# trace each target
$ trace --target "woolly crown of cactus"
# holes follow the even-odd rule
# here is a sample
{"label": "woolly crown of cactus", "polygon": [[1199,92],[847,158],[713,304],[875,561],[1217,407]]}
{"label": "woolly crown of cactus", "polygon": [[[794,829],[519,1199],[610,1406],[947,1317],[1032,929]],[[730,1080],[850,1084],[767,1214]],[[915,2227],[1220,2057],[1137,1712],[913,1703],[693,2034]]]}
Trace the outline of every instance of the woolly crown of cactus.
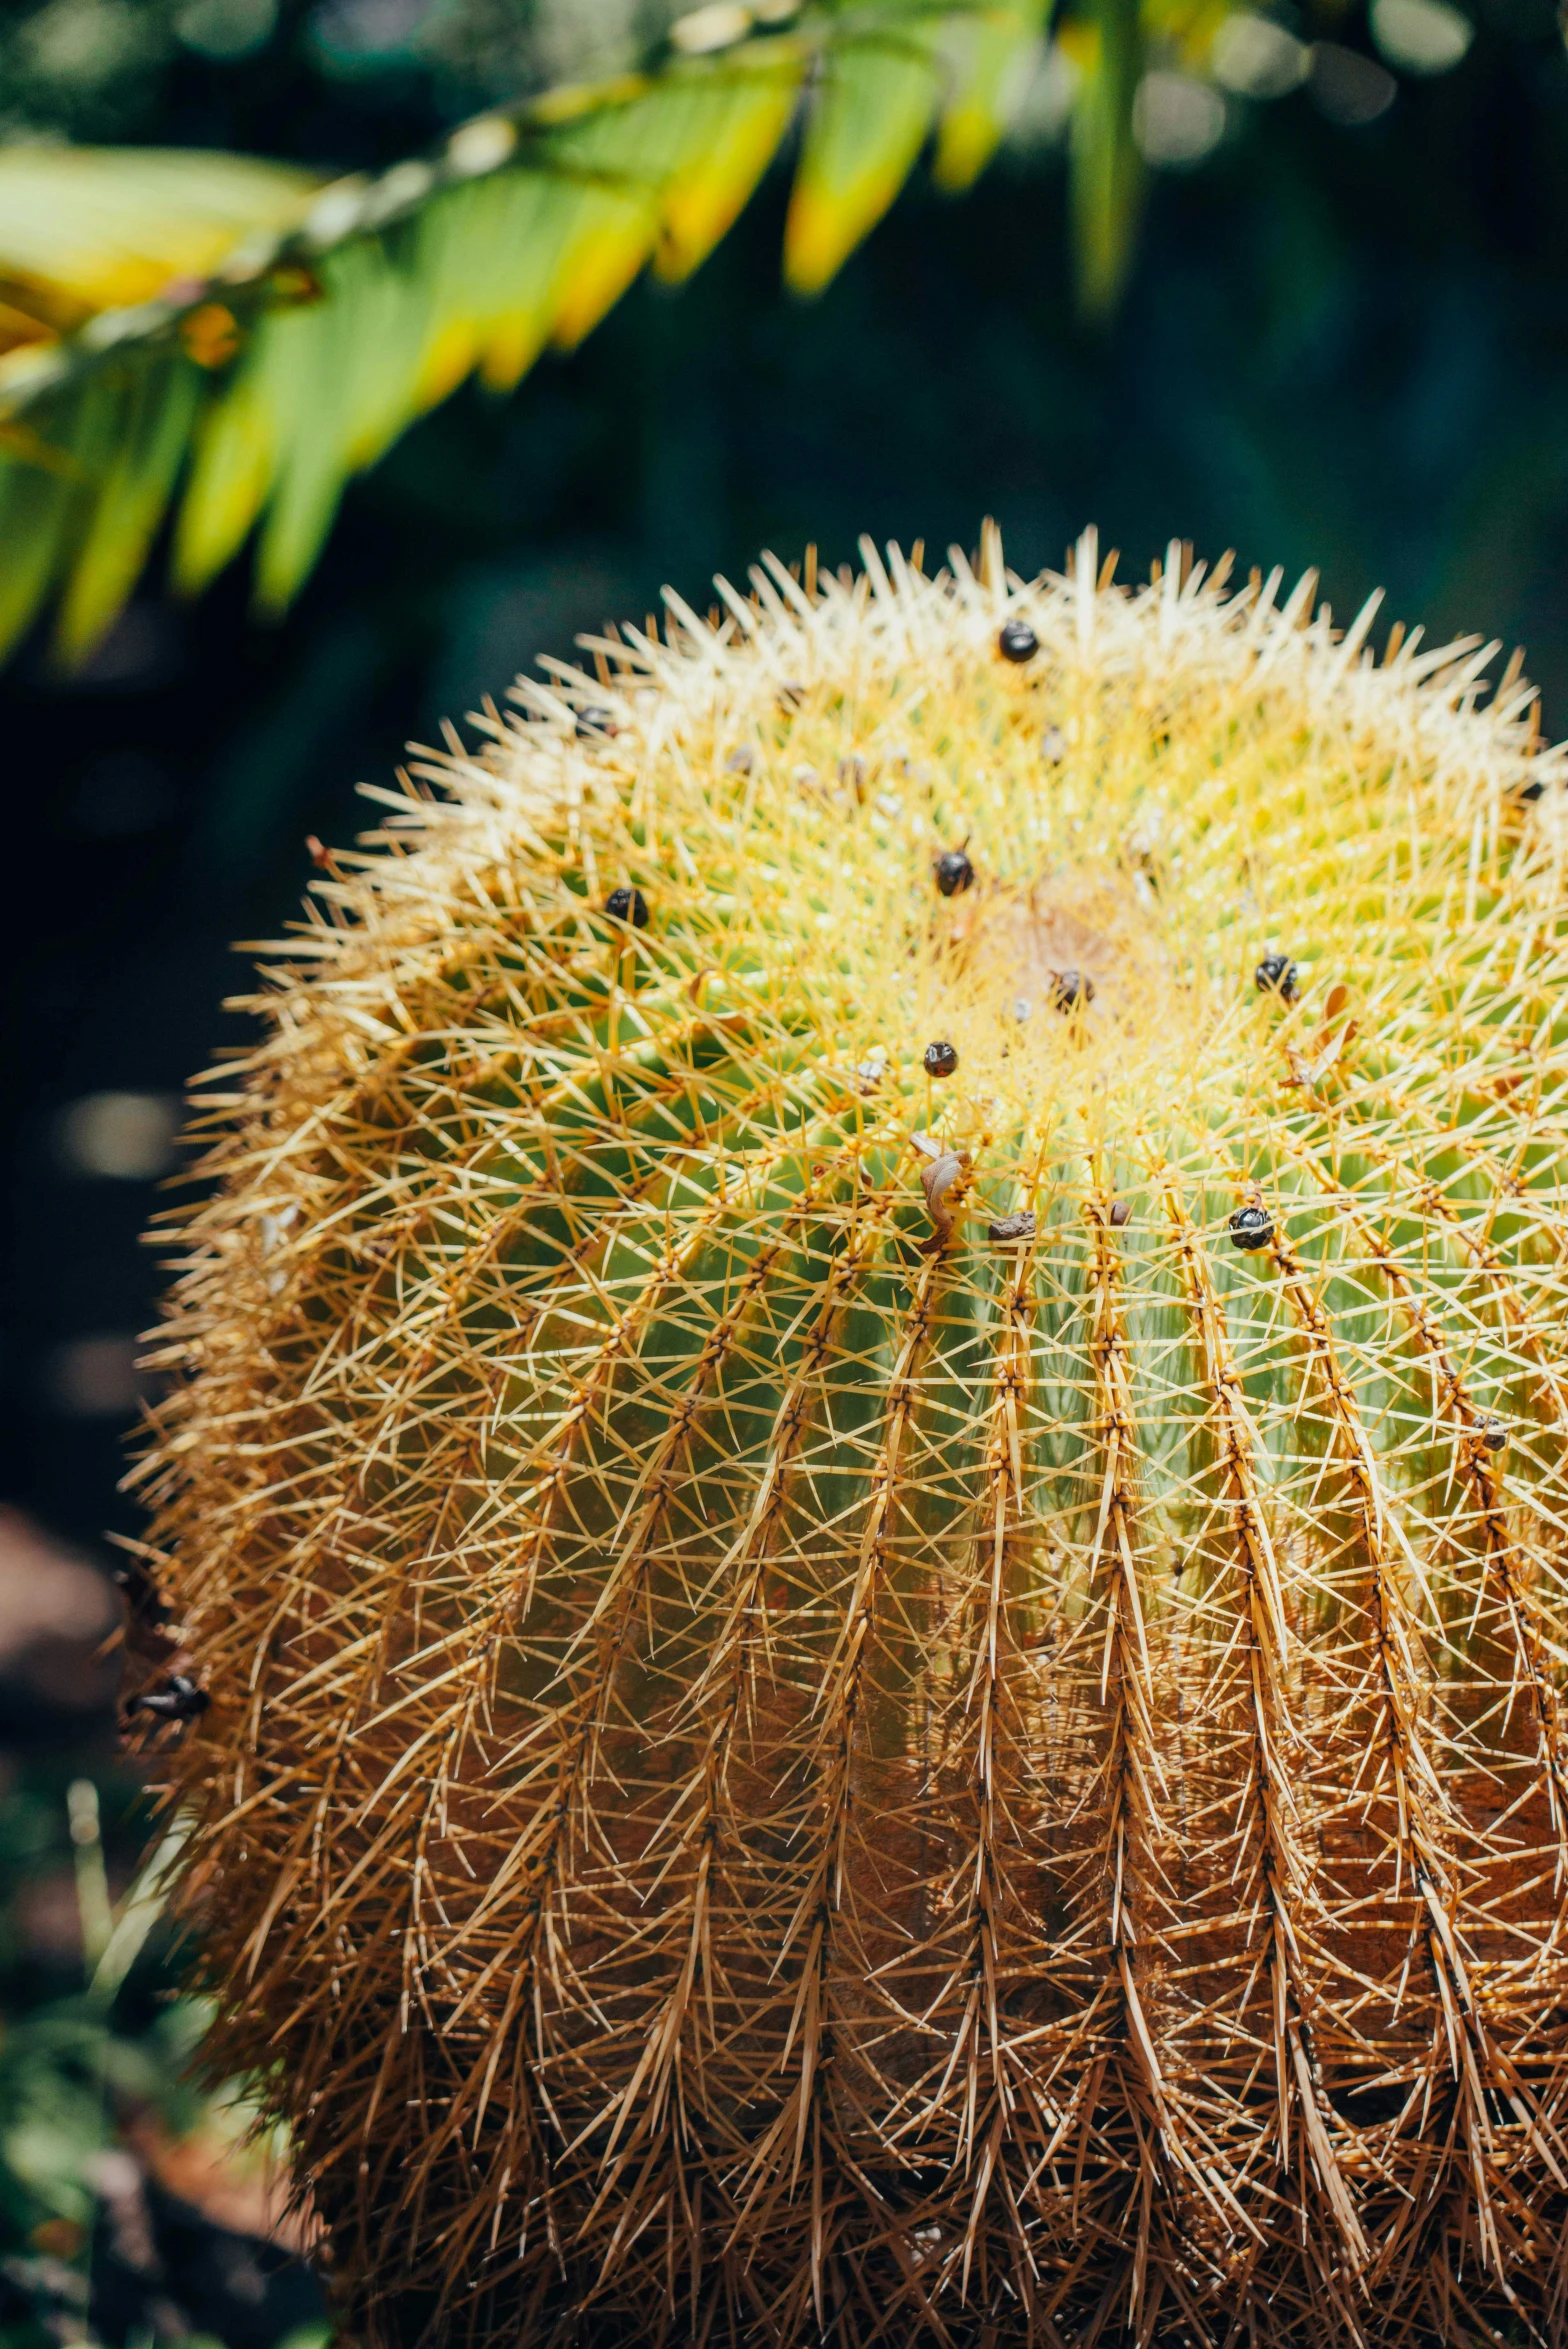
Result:
{"label": "woolly crown of cactus", "polygon": [[365,852],[332,859],[262,998],[267,1036],[212,1097],[214,1191],[193,1215],[164,1358],[181,1370],[143,1477],[206,1718],[152,1732],[196,1821],[188,1888],[221,1997],[215,2059],[261,2072],[328,2229],[349,2317],[368,2341],[675,2343],[1447,2342],[1568,2333],[1564,1667],[1564,758],[1539,747],[1517,663],[1483,707],[1486,648],[1334,633],[1310,580],[1226,590],[1175,551],[1145,588],[1115,587],[1090,534],[1062,576],[1015,579],[991,534],[938,578],[866,544],[859,577],[763,567],[704,622],[671,595],[666,630],[614,635],[413,775]]}

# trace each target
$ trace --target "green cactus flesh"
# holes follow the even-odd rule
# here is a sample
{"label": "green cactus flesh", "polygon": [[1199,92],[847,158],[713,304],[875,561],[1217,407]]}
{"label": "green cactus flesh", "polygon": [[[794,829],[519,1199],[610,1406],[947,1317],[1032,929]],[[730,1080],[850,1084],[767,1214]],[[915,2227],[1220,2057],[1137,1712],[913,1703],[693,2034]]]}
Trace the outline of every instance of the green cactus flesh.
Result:
{"label": "green cactus flesh", "polygon": [[854,579],[762,569],[706,623],[673,599],[665,634],[625,632],[392,793],[384,831],[331,866],[269,980],[266,1037],[209,1111],[216,1187],[190,1216],[165,1358],[181,1366],[143,1477],[160,1510],[153,1538],[213,1709],[169,1754],[196,1825],[188,1887],[220,1994],[217,2058],[262,2074],[332,2243],[348,2317],[371,2342],[1300,2342],[1568,2339],[1564,1719],[1565,761],[1540,746],[1516,675],[1491,694],[1474,644],[1373,653],[1272,581],[1233,594],[1176,560],[1133,593],[1107,583],[1088,539],[1063,577],[1010,578],[996,543],[934,580],[894,554]]}

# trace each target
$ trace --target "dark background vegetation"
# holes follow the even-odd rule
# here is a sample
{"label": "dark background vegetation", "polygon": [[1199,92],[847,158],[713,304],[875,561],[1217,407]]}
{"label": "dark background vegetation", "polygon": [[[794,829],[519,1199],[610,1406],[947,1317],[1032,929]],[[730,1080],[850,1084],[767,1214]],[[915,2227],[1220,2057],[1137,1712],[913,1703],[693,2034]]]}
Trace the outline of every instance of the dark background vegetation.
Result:
{"label": "dark background vegetation", "polygon": [[[1328,120],[1307,91],[1235,112],[1227,141],[1197,170],[1154,174],[1136,271],[1112,320],[1086,324],[1072,294],[1063,156],[1047,141],[1005,155],[972,196],[951,202],[915,185],[822,301],[802,307],[778,291],[782,179],[686,289],[640,285],[575,356],[546,360],[507,402],[467,390],[422,424],[351,494],[324,563],[282,627],[253,623],[241,566],[193,609],[144,590],[85,675],[63,679],[30,647],[0,680],[6,821],[0,1104],[0,1496],[23,1515],[0,1519],[0,1725],[16,1756],[0,1786],[0,2005],[14,2018],[65,2012],[82,1979],[64,1788],[84,1770],[103,1787],[111,1878],[124,1878],[142,1832],[134,1785],[112,1764],[108,1675],[84,1662],[101,1629],[28,1615],[30,1526],[103,1567],[106,1533],[138,1523],[117,1485],[139,1402],[135,1350],[165,1274],[140,1236],[178,1159],[171,1139],[185,1079],[246,1029],[220,1002],[248,981],[230,941],[277,937],[307,881],[306,833],[343,842],[367,820],[354,788],[582,627],[649,609],[666,579],[700,605],[715,568],[740,576],[760,546],[853,560],[857,534],[971,544],[991,512],[1019,569],[1054,563],[1087,519],[1139,570],[1174,536],[1290,573],[1315,563],[1342,619],[1381,583],[1393,617],[1525,643],[1551,726],[1568,706],[1568,56],[1542,0],[1485,0],[1469,57],[1359,128]],[[548,70],[527,12],[471,3],[441,47],[399,45],[399,0],[329,0],[228,64],[181,48],[172,16],[127,0],[50,0],[46,11],[0,13],[0,121],[81,135],[245,147],[349,166],[390,160],[487,95],[485,72]],[[37,24],[73,5],[143,32],[121,73],[50,78]],[[37,2211],[8,2208],[0,2144],[0,2250],[27,2239],[0,2276],[0,2338],[36,2338]],[[261,2349],[302,2319],[295,2301],[248,2320],[186,2265],[187,2326]],[[156,1936],[114,2016],[121,2040],[142,2044],[169,1976]],[[151,2320],[120,2308],[99,2280],[92,2321],[104,2339],[129,2340]],[[1297,24],[1366,49],[1360,20],[1337,13]],[[92,2092],[112,2118],[126,2098],[88,2064]],[[76,2338],[58,2307],[42,2337]]]}

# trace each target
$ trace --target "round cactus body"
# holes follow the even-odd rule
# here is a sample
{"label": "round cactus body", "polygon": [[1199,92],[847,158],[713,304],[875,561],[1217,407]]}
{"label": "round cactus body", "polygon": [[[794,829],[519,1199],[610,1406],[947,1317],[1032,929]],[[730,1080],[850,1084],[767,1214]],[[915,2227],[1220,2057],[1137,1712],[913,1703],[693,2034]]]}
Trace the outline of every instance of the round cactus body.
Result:
{"label": "round cactus body", "polygon": [[[156,1731],[195,1823],[189,1887],[220,1994],[217,2058],[262,2074],[330,2234],[350,2320],[373,2342],[681,2343],[1452,2342],[1568,2332],[1568,1731],[1563,1718],[1568,795],[1514,678],[1486,705],[1473,645],[1372,654],[1274,581],[1233,594],[1177,559],[1135,593],[1108,584],[1090,538],[1063,577],[1016,581],[994,543],[936,580],[894,555],[853,580],[767,568],[705,624],[673,598],[666,638],[627,631],[464,754],[425,762],[363,854],[334,860],[267,996],[268,1038],[234,1076],[168,1337],[179,1379],[145,1475],[206,1716]],[[959,842],[972,877],[949,893],[939,860]]]}

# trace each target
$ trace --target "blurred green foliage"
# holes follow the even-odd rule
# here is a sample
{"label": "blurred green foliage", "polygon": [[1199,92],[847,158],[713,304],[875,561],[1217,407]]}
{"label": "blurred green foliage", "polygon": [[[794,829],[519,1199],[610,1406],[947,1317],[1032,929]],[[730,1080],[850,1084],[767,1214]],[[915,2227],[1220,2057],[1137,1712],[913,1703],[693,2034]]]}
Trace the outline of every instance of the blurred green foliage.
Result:
{"label": "blurred green foliage", "polygon": [[[163,1913],[161,1875],[177,1839],[166,1838],[147,1860],[145,1803],[123,1773],[63,1780],[58,1770],[11,1771],[0,1795],[0,2349],[160,2349],[164,2342],[233,2349],[323,2349],[331,2334],[313,2284],[297,2262],[224,2220],[256,2204],[256,2178],[281,2149],[252,2141],[252,2113],[240,2089],[198,2085],[198,2058],[209,2015],[204,1999],[179,1986],[179,1953]],[[176,2191],[188,2177],[218,2183],[217,2218]],[[110,1887],[136,1868],[117,1902]]]}

